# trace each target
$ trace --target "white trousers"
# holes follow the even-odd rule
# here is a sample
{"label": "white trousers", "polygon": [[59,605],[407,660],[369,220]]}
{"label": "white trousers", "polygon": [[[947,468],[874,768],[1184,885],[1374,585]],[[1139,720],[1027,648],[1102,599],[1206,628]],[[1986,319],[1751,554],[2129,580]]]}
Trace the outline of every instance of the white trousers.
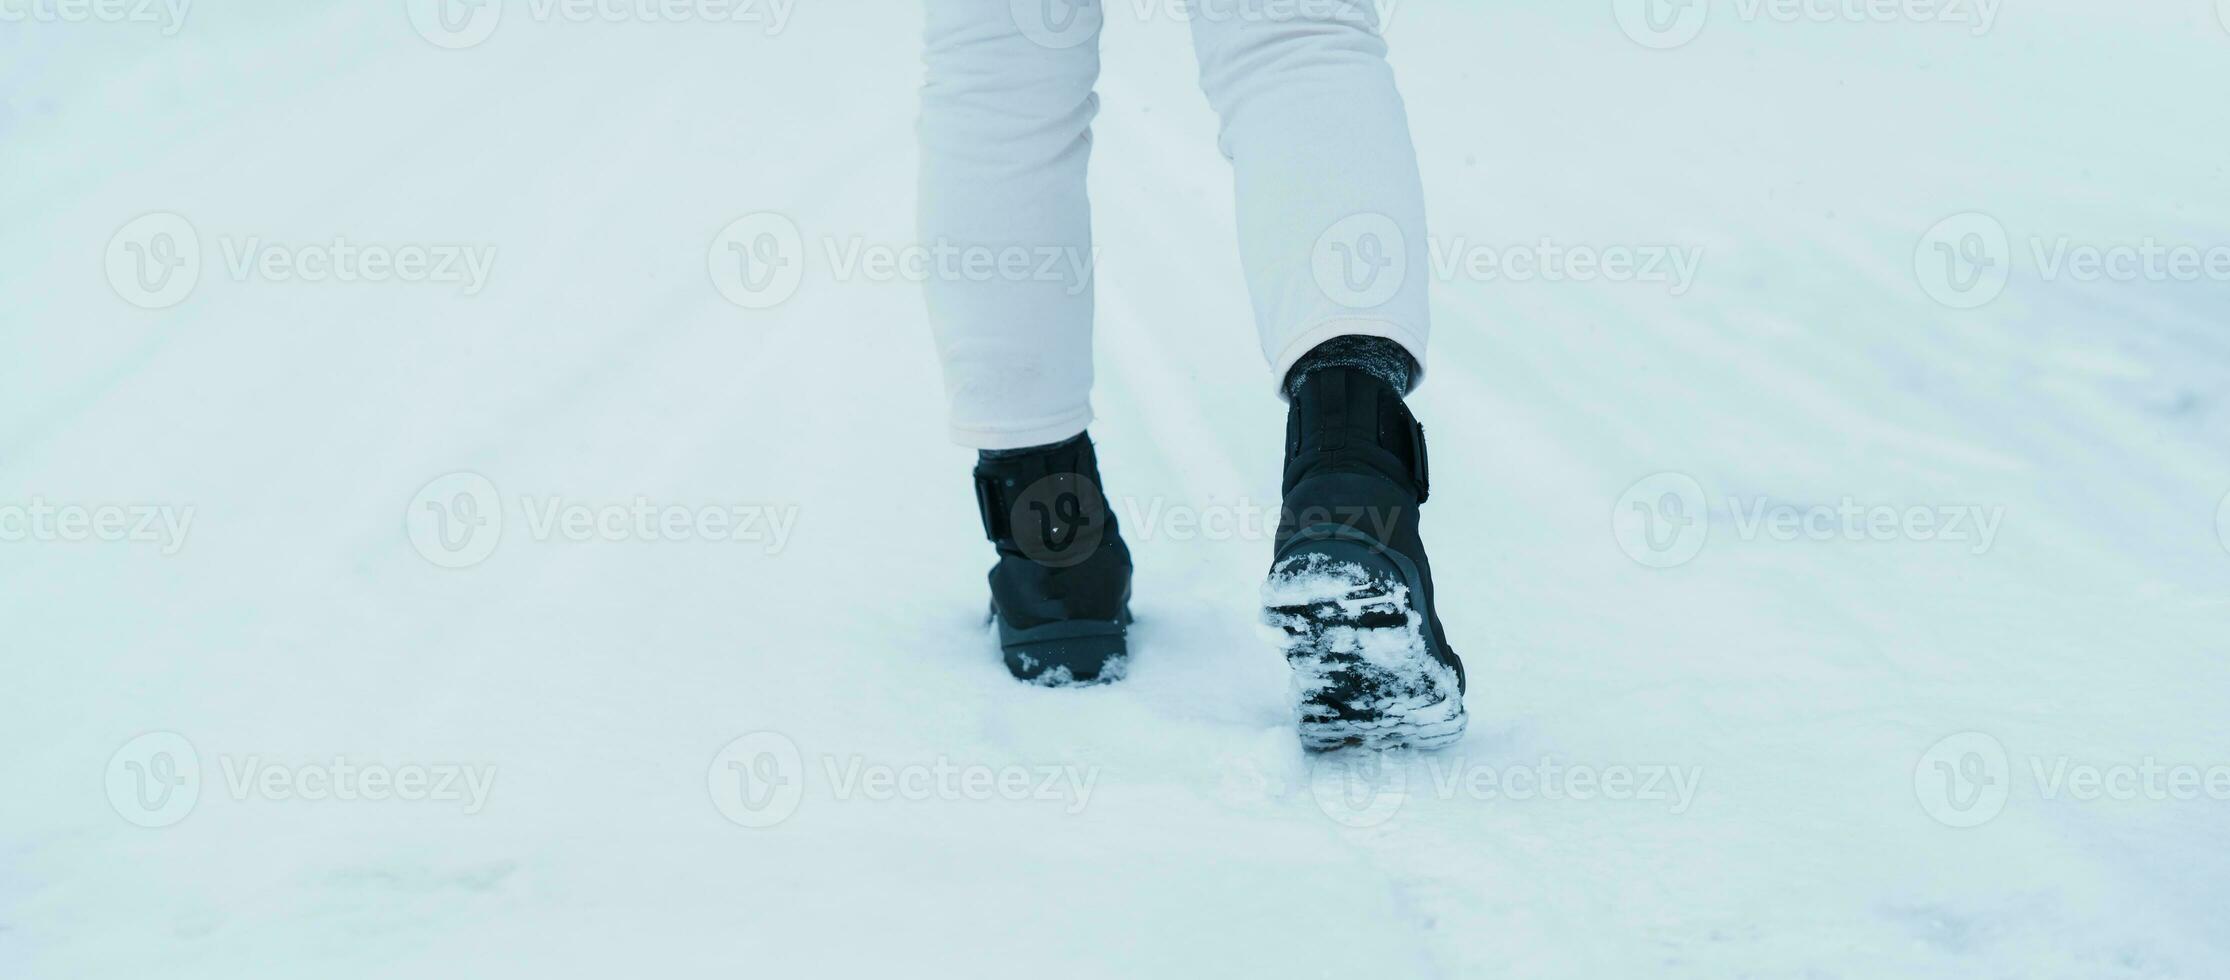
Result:
{"label": "white trousers", "polygon": [[[1103,17],[1176,6],[1135,0],[928,0],[919,223],[924,243],[941,256],[924,286],[948,392],[950,431],[956,442],[977,449],[1019,448],[1059,441],[1083,431],[1091,420],[1092,346],[1091,226],[1086,183]],[[1241,256],[1273,387],[1302,355],[1325,339],[1353,333],[1401,342],[1422,365],[1429,328],[1424,203],[1406,113],[1389,67],[1373,0],[1193,0],[1188,6],[1203,88],[1221,119],[1220,149],[1233,162]]]}

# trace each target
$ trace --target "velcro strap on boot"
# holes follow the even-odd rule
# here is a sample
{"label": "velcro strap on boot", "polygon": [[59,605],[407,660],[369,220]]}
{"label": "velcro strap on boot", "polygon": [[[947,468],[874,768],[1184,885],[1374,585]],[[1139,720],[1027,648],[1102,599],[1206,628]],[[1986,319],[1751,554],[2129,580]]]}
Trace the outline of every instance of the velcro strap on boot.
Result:
{"label": "velcro strap on boot", "polygon": [[1429,497],[1430,478],[1423,429],[1392,387],[1367,373],[1347,368],[1330,368],[1310,373],[1293,397],[1287,433],[1288,489],[1304,472],[1333,460],[1382,472],[1390,479],[1407,476],[1416,489],[1421,504]]}
{"label": "velcro strap on boot", "polygon": [[1011,540],[1011,529],[1007,517],[1010,508],[1001,492],[1001,479],[979,470],[974,475],[975,489],[980,517],[987,539],[995,543]]}
{"label": "velcro strap on boot", "polygon": [[[1079,436],[1042,451],[979,461],[973,475],[979,513],[987,539],[997,544],[1012,545],[1015,540],[1011,517],[1021,495],[1047,477],[1071,473],[1083,477],[1095,497],[1099,496],[1096,454],[1088,435]],[[1104,503],[1100,503],[1099,510],[1104,511]]]}
{"label": "velcro strap on boot", "polygon": [[1430,495],[1430,469],[1423,427],[1405,407],[1400,414],[1407,420],[1406,435],[1408,442],[1412,477],[1417,488],[1419,504],[1426,502]]}

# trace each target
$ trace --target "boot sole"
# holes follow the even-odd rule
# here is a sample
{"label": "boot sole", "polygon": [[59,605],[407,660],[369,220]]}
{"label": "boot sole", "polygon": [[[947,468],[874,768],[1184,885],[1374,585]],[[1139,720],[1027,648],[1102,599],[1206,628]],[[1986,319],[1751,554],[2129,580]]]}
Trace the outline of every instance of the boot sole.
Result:
{"label": "boot sole", "polygon": [[1287,544],[1262,589],[1264,635],[1281,650],[1291,667],[1300,741],[1310,751],[1327,751],[1346,747],[1438,749],[1460,741],[1468,722],[1457,673],[1434,654],[1439,641],[1411,597],[1420,595],[1414,566],[1353,529],[1331,525],[1306,529]]}
{"label": "boot sole", "polygon": [[1009,627],[993,606],[991,620],[996,624],[1005,661],[1015,679],[1034,685],[1053,688],[1084,687],[1117,682],[1125,678],[1128,672],[1127,627],[1131,620],[1127,609],[1117,621],[1073,620],[1020,629]]}

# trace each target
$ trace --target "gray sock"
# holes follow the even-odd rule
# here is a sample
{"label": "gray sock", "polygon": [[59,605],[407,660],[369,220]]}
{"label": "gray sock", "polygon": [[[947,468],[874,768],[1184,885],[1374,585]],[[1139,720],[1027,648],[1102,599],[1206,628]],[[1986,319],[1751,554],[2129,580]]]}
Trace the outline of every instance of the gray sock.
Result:
{"label": "gray sock", "polygon": [[1399,343],[1385,338],[1355,335],[1345,335],[1328,340],[1312,349],[1295,364],[1285,379],[1285,389],[1289,399],[1298,389],[1301,382],[1309,372],[1330,368],[1349,368],[1367,373],[1385,382],[1405,397],[1413,386],[1418,370],[1417,362]]}

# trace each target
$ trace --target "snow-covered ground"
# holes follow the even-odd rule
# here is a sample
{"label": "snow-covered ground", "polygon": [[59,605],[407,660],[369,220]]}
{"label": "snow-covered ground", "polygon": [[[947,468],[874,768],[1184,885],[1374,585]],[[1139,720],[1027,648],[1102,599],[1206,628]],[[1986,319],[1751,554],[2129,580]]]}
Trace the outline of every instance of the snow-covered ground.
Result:
{"label": "snow-covered ground", "polygon": [[[1453,642],[1472,664],[1469,738],[1440,756],[1305,759],[1291,735],[1283,665],[1252,630],[1283,413],[1267,395],[1234,253],[1228,178],[1173,5],[1110,0],[1094,180],[1100,237],[1101,454],[1141,568],[1132,680],[1077,693],[1009,681],[980,622],[985,564],[962,451],[947,445],[917,285],[852,261],[910,245],[918,10],[887,0],[747,4],[745,22],[579,22],[516,0],[479,44],[446,50],[420,34],[405,3],[204,0],[178,24],[0,20],[0,977],[811,976],[2223,977],[2230,961],[2230,3],[1969,3],[1874,22],[1717,0],[1650,22],[1624,4],[1399,2],[1389,31],[1434,203],[1437,337],[1419,411],[1436,437],[1428,529]],[[765,310],[725,246],[767,247],[797,228],[795,293]],[[1664,257],[1657,275],[1603,273],[1573,251]],[[1543,256],[1565,281],[1485,276]]]}

